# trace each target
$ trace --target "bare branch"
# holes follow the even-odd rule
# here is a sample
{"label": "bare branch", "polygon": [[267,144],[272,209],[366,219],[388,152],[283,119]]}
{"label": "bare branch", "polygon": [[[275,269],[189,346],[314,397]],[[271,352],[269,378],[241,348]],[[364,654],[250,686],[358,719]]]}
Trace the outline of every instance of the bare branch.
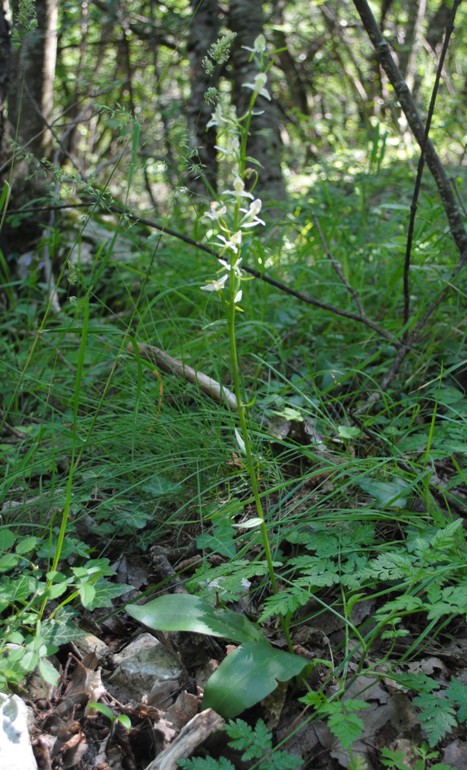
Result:
{"label": "bare branch", "polygon": [[411,255],[416,214],[422,178],[425,162],[425,148],[430,129],[440,82],[442,72],[451,36],[454,29],[454,23],[456,12],[459,6],[460,0],[456,0],[453,6],[449,19],[444,40],[431,97],[427,116],[423,143],[421,147],[421,153],[417,169],[417,173],[413,192],[408,230],[404,268],[403,284],[404,304],[404,311],[403,324],[405,329],[404,334],[404,339],[408,336],[408,325],[410,313],[410,273]]}
{"label": "bare branch", "polygon": [[[135,215],[128,209],[109,202],[105,195],[100,196],[96,193],[95,197],[82,203],[66,204],[59,204],[54,206],[22,208],[17,210],[10,210],[9,213],[21,213],[36,212],[53,208],[57,209],[89,207],[94,208],[99,207],[123,217],[130,221],[140,224],[176,238],[219,260],[219,254],[213,249],[171,228],[146,218]],[[280,291],[294,297],[304,303],[325,310],[334,314],[362,324],[370,328],[397,348],[401,343],[396,337],[372,320],[309,296],[296,290],[284,283],[271,277],[260,271],[242,264],[242,270],[248,274],[276,288]]]}
{"label": "bare branch", "polygon": [[[175,374],[193,383],[197,384],[202,391],[219,402],[224,403],[232,410],[238,410],[237,401],[234,393],[220,383],[203,373],[196,370],[179,360],[172,357],[157,347],[142,343],[137,343],[137,349],[138,353],[145,358],[151,360],[162,369],[168,373]],[[128,348],[129,352],[136,354],[134,343],[129,343]]]}
{"label": "bare branch", "polygon": [[[459,251],[462,263],[467,260],[467,236],[462,217],[451,187],[448,176],[430,139],[425,137],[425,127],[414,101],[411,93],[393,57],[388,43],[383,36],[381,31],[366,0],[353,0],[364,27],[374,47],[378,59],[394,89],[400,105],[415,138],[425,155],[427,164],[438,188],[439,193],[444,206],[452,237]],[[457,5],[461,0],[456,0]]]}

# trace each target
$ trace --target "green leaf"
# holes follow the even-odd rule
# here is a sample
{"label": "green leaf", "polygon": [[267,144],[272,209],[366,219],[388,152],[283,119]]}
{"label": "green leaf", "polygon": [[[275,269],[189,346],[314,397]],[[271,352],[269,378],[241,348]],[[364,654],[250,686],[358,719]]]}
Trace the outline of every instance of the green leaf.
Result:
{"label": "green leaf", "polygon": [[0,556],[0,572],[8,571],[14,568],[18,563],[20,559],[19,555],[13,554],[5,554],[2,556]]}
{"label": "green leaf", "polygon": [[445,692],[445,694],[449,700],[454,701],[459,708],[458,717],[458,721],[461,722],[467,721],[467,685],[460,681],[452,680]]}
{"label": "green leaf", "polygon": [[346,440],[350,440],[358,438],[362,432],[360,428],[353,426],[340,425],[338,428],[338,434],[342,439]]}
{"label": "green leaf", "polygon": [[448,586],[442,589],[440,593],[440,601],[432,604],[429,609],[428,616],[429,619],[437,619],[445,615],[464,615],[467,611],[467,597],[465,583],[458,586]]}
{"label": "green leaf", "polygon": [[381,554],[370,562],[368,568],[368,573],[382,581],[394,581],[409,577],[413,574],[413,565],[410,555],[403,553],[395,553],[387,552]]}
{"label": "green leaf", "polygon": [[370,479],[359,480],[358,485],[361,489],[371,496],[383,507],[389,507],[404,508],[407,502],[407,497],[411,490],[411,486],[401,479],[397,478],[391,482],[381,482]]}
{"label": "green leaf", "polygon": [[433,747],[441,740],[455,727],[457,722],[455,712],[451,702],[442,697],[438,697],[434,694],[424,693],[413,698],[414,705],[419,709],[419,719],[423,728],[427,735],[429,745]]}
{"label": "green leaf", "polygon": [[14,543],[16,539],[16,535],[8,528],[2,527],[0,530],[0,551],[4,552],[10,550]]}
{"label": "green leaf", "polygon": [[132,726],[131,719],[125,714],[121,714],[117,716],[115,721],[120,723],[126,730],[130,730]]}
{"label": "green leaf", "polygon": [[42,637],[47,645],[49,652],[54,648],[58,649],[63,645],[82,637],[86,635],[85,631],[73,624],[73,614],[71,610],[64,608],[52,619],[49,619],[42,624]]}
{"label": "green leaf", "polygon": [[156,474],[151,477],[142,485],[141,489],[145,492],[153,497],[157,497],[180,492],[182,485],[172,482],[160,474]]}
{"label": "green leaf", "polygon": [[234,529],[228,516],[215,523],[212,534],[206,533],[199,535],[196,540],[197,547],[201,550],[205,549],[215,553],[217,553],[230,559],[234,558],[236,554],[236,548],[234,538]]}
{"label": "green leaf", "polygon": [[226,638],[241,642],[253,640],[258,640],[265,644],[261,630],[244,616],[229,610],[213,608],[209,603],[195,596],[188,594],[178,594],[160,597],[145,605],[127,605],[126,610],[129,615],[148,627],[155,630],[170,631],[184,631]]}
{"label": "green leaf", "polygon": [[227,759],[223,757],[216,759],[212,757],[194,757],[196,758],[184,759],[180,759],[177,764],[183,770],[235,770],[234,765]]}
{"label": "green leaf", "polygon": [[64,579],[63,582],[55,584],[50,586],[47,592],[48,599],[51,600],[55,599],[59,597],[67,590],[70,583],[70,579]]}
{"label": "green leaf", "polygon": [[115,716],[111,708],[105,704],[92,701],[94,702],[89,702],[87,708],[92,709],[100,713],[106,717],[110,722],[114,722]]}
{"label": "green leaf", "polygon": [[38,669],[39,673],[43,680],[49,684],[53,685],[57,684],[60,677],[59,673],[55,667],[46,659],[40,659],[38,665]]}
{"label": "green leaf", "polygon": [[263,758],[272,750],[272,735],[266,726],[263,720],[259,719],[254,728],[243,720],[238,719],[228,724],[224,729],[230,739],[228,745],[236,750],[242,752],[242,761],[248,761],[257,758]]}
{"label": "green leaf", "polygon": [[279,681],[287,681],[300,673],[307,664],[307,660],[275,648],[266,642],[248,641],[226,657],[207,682],[202,708],[212,708],[226,718],[234,717],[260,701],[275,690]]}
{"label": "green leaf", "polygon": [[113,599],[114,599],[128,592],[133,589],[132,585],[120,583],[112,583],[103,578],[100,578],[93,584],[94,592],[95,590],[94,599],[88,603],[87,609],[93,610],[97,608],[106,607],[113,607]]}
{"label": "green leaf", "polygon": [[363,734],[364,728],[364,720],[354,712],[367,708],[370,704],[358,700],[348,699],[338,702],[328,703],[325,708],[326,712],[329,716],[328,721],[329,728],[344,749],[350,749],[353,743]]}
{"label": "green leaf", "polygon": [[90,609],[95,598],[96,593],[95,589],[93,585],[89,583],[84,583],[79,590],[80,598],[82,603],[85,608]]}
{"label": "green leaf", "polygon": [[29,536],[21,539],[18,543],[15,550],[17,554],[22,555],[29,553],[34,550],[38,542],[38,538],[33,536]]}

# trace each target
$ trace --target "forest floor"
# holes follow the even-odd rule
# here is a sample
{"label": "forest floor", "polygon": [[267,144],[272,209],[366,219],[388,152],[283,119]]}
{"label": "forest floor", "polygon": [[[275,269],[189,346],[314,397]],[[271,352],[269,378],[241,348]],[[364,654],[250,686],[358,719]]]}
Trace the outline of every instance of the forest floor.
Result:
{"label": "forest floor", "polygon": [[[191,633],[148,634],[146,629],[123,613],[101,610],[80,613],[78,622],[85,635],[63,647],[52,661],[60,672],[59,684],[47,688],[36,674],[20,692],[35,716],[31,732],[39,770],[107,770],[176,769],[178,759],[188,756],[221,757],[236,767],[276,767],[265,746],[255,762],[241,761],[241,752],[228,746],[222,720],[202,710],[203,687],[224,657],[237,648],[226,641]],[[467,768],[467,733],[462,725],[449,730],[433,751],[428,749],[424,729],[407,686],[397,683],[397,673],[427,676],[441,694],[451,681],[467,684],[467,623],[457,616],[432,637],[425,615],[412,615],[404,636],[395,643],[379,638],[364,661],[358,652],[347,662],[345,699],[358,699],[363,726],[349,751],[344,749],[325,721],[297,700],[304,691],[299,681],[282,684],[272,694],[240,717],[254,727],[261,719],[277,744],[297,761],[296,767],[334,770],[351,767],[380,769],[383,746],[394,760],[383,767],[406,768],[438,767],[437,761],[460,770]],[[172,536],[146,551],[125,554],[125,540],[115,536],[109,556],[118,581],[133,587],[117,603],[138,602],[156,586],[159,592],[183,592],[185,582],[205,559],[229,572],[229,560],[217,554],[209,557],[194,544],[193,538],[180,532],[175,543]],[[311,600],[301,613],[305,620],[295,624],[292,636],[294,652],[315,664],[307,682],[314,689],[323,688],[328,696],[339,687],[337,679],[329,675],[329,665],[339,671],[349,650],[345,617],[333,608],[339,604],[339,592],[331,587],[319,595],[325,603],[324,610]],[[379,601],[371,598],[360,600],[351,616],[355,625],[370,624]],[[257,579],[233,607],[251,617],[258,614]],[[264,628],[268,640],[280,650],[287,647],[274,619]],[[81,527],[81,539],[91,541],[95,550],[104,548],[89,519]],[[381,526],[380,541],[397,539],[399,523],[387,521]],[[449,485],[449,463],[439,462],[435,472]],[[310,481],[303,496],[308,507],[319,482]],[[391,676],[385,676],[389,653],[405,662],[391,667]],[[89,705],[96,701],[108,707],[104,714]],[[95,487],[95,500],[106,494]],[[296,545],[295,555],[307,552]],[[443,715],[449,724],[452,710]],[[461,488],[449,490],[463,496]]]}

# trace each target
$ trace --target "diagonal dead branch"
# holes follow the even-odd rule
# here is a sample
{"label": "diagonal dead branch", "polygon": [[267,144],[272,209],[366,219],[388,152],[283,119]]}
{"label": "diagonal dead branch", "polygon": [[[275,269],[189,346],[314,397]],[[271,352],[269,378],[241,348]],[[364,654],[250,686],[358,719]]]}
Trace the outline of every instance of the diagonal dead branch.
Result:
{"label": "diagonal dead branch", "polygon": [[[193,383],[197,384],[202,391],[217,401],[226,404],[231,410],[237,410],[237,401],[234,393],[215,380],[185,364],[181,361],[172,357],[157,347],[148,344],[138,343],[137,348],[139,355],[153,362],[166,372],[177,375]],[[135,354],[135,346],[129,342],[128,348],[129,352]]]}
{"label": "diagonal dead branch", "polygon": [[408,335],[408,327],[410,315],[410,276],[411,256],[418,202],[425,163],[425,148],[431,125],[445,59],[454,27],[455,16],[461,0],[455,0],[448,22],[442,49],[438,64],[427,115],[423,142],[421,146],[421,152],[418,164],[411,205],[404,264],[403,285],[404,307],[403,322],[404,330],[403,341]]}
{"label": "diagonal dead branch", "polygon": [[[175,238],[219,260],[219,255],[215,250],[204,244],[169,227],[160,224],[151,219],[135,215],[129,209],[109,203],[105,197],[97,197],[80,203],[60,204],[41,207],[27,207],[8,211],[12,213],[22,214],[36,212],[43,210],[94,207],[99,207],[116,214],[130,221],[144,226]],[[366,326],[398,348],[401,343],[397,338],[378,324],[365,316],[360,315],[311,297],[272,277],[263,272],[242,264],[242,270],[246,273],[263,282],[268,284],[308,305],[322,309],[334,314],[362,324]]]}
{"label": "diagonal dead branch", "polygon": [[394,89],[400,105],[415,138],[425,155],[426,162],[437,186],[447,217],[452,237],[457,247],[463,263],[467,261],[467,233],[465,229],[461,213],[452,190],[448,177],[431,140],[425,136],[425,126],[421,118],[411,93],[392,55],[389,44],[383,36],[381,31],[366,0],[353,0],[364,27],[373,45],[378,59]]}
{"label": "diagonal dead branch", "polygon": [[207,709],[194,716],[184,727],[168,748],[163,751],[147,766],[145,770],[176,770],[179,760],[190,756],[198,746],[200,746],[210,735],[223,727],[224,721],[222,717],[211,709]]}

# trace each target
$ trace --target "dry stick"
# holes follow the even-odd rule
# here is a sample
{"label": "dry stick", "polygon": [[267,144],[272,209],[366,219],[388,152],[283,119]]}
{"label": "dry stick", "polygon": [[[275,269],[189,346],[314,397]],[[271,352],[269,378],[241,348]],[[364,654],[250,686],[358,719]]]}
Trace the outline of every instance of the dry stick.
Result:
{"label": "dry stick", "polygon": [[183,728],[179,734],[173,741],[168,748],[161,752],[150,764],[146,766],[145,770],[176,770],[180,759],[189,757],[209,736],[223,727],[224,723],[223,718],[212,709],[206,709],[193,717]]}
{"label": "dry stick", "polygon": [[389,45],[384,38],[369,6],[367,0],[353,0],[355,6],[365,29],[374,47],[378,59],[394,89],[400,105],[415,138],[425,154],[427,164],[434,179],[444,206],[452,237],[459,251],[462,264],[467,260],[467,234],[463,222],[462,217],[445,170],[430,139],[425,137],[425,127],[421,119],[410,91],[391,53]]}
{"label": "dry stick", "polygon": [[454,29],[454,19],[461,0],[455,0],[447,26],[442,49],[438,65],[427,116],[425,129],[418,166],[410,210],[410,215],[407,238],[406,251],[404,263],[403,286],[404,303],[403,322],[404,329],[403,336],[403,342],[408,338],[408,324],[410,316],[410,277],[411,255],[418,201],[425,162],[425,148],[430,129],[444,63],[452,33]]}
{"label": "dry stick", "polygon": [[[181,361],[172,357],[158,348],[154,346],[142,343],[137,343],[137,350],[140,355],[149,360],[153,361],[165,371],[169,373],[177,375],[184,378],[190,382],[197,384],[202,391],[219,402],[225,403],[231,410],[238,410],[237,402],[235,394],[217,381],[185,364]],[[128,347],[129,352],[135,354],[135,346],[129,342]]]}
{"label": "dry stick", "polygon": [[[354,0],[354,4],[373,45],[378,58],[394,89],[412,132],[420,147],[437,186],[448,220],[452,237],[460,253],[460,263],[452,275],[451,279],[460,272],[466,261],[467,253],[467,234],[464,227],[460,209],[457,204],[449,180],[431,141],[428,137],[428,127],[424,126],[410,92],[393,58],[388,44],[384,38],[366,0]],[[394,361],[381,382],[379,390],[372,393],[362,406],[356,411],[357,415],[365,412],[377,402],[397,373],[423,327],[451,288],[447,285],[438,295],[415,326],[410,335],[405,334]],[[404,285],[404,292],[408,291],[408,280]],[[455,0],[454,13],[458,5],[460,0]],[[451,20],[452,26],[455,19],[452,14]],[[404,308],[404,314],[409,311]]]}
{"label": "dry stick", "polygon": [[[159,224],[153,220],[133,214],[130,210],[122,206],[117,206],[109,202],[106,197],[97,195],[91,199],[79,203],[67,204],[59,204],[52,206],[23,208],[9,211],[11,213],[21,213],[36,212],[53,208],[57,209],[78,208],[89,206],[94,207],[98,206],[129,220],[178,239],[217,259],[222,258],[215,250],[199,242],[192,238],[170,228]],[[344,317],[362,324],[373,330],[380,336],[391,342],[397,349],[402,344],[396,337],[379,325],[366,317],[342,309],[338,307],[321,301],[304,294],[256,269],[242,265],[242,270],[255,278],[276,288],[280,291],[294,297],[304,303],[327,311],[339,316]]]}

